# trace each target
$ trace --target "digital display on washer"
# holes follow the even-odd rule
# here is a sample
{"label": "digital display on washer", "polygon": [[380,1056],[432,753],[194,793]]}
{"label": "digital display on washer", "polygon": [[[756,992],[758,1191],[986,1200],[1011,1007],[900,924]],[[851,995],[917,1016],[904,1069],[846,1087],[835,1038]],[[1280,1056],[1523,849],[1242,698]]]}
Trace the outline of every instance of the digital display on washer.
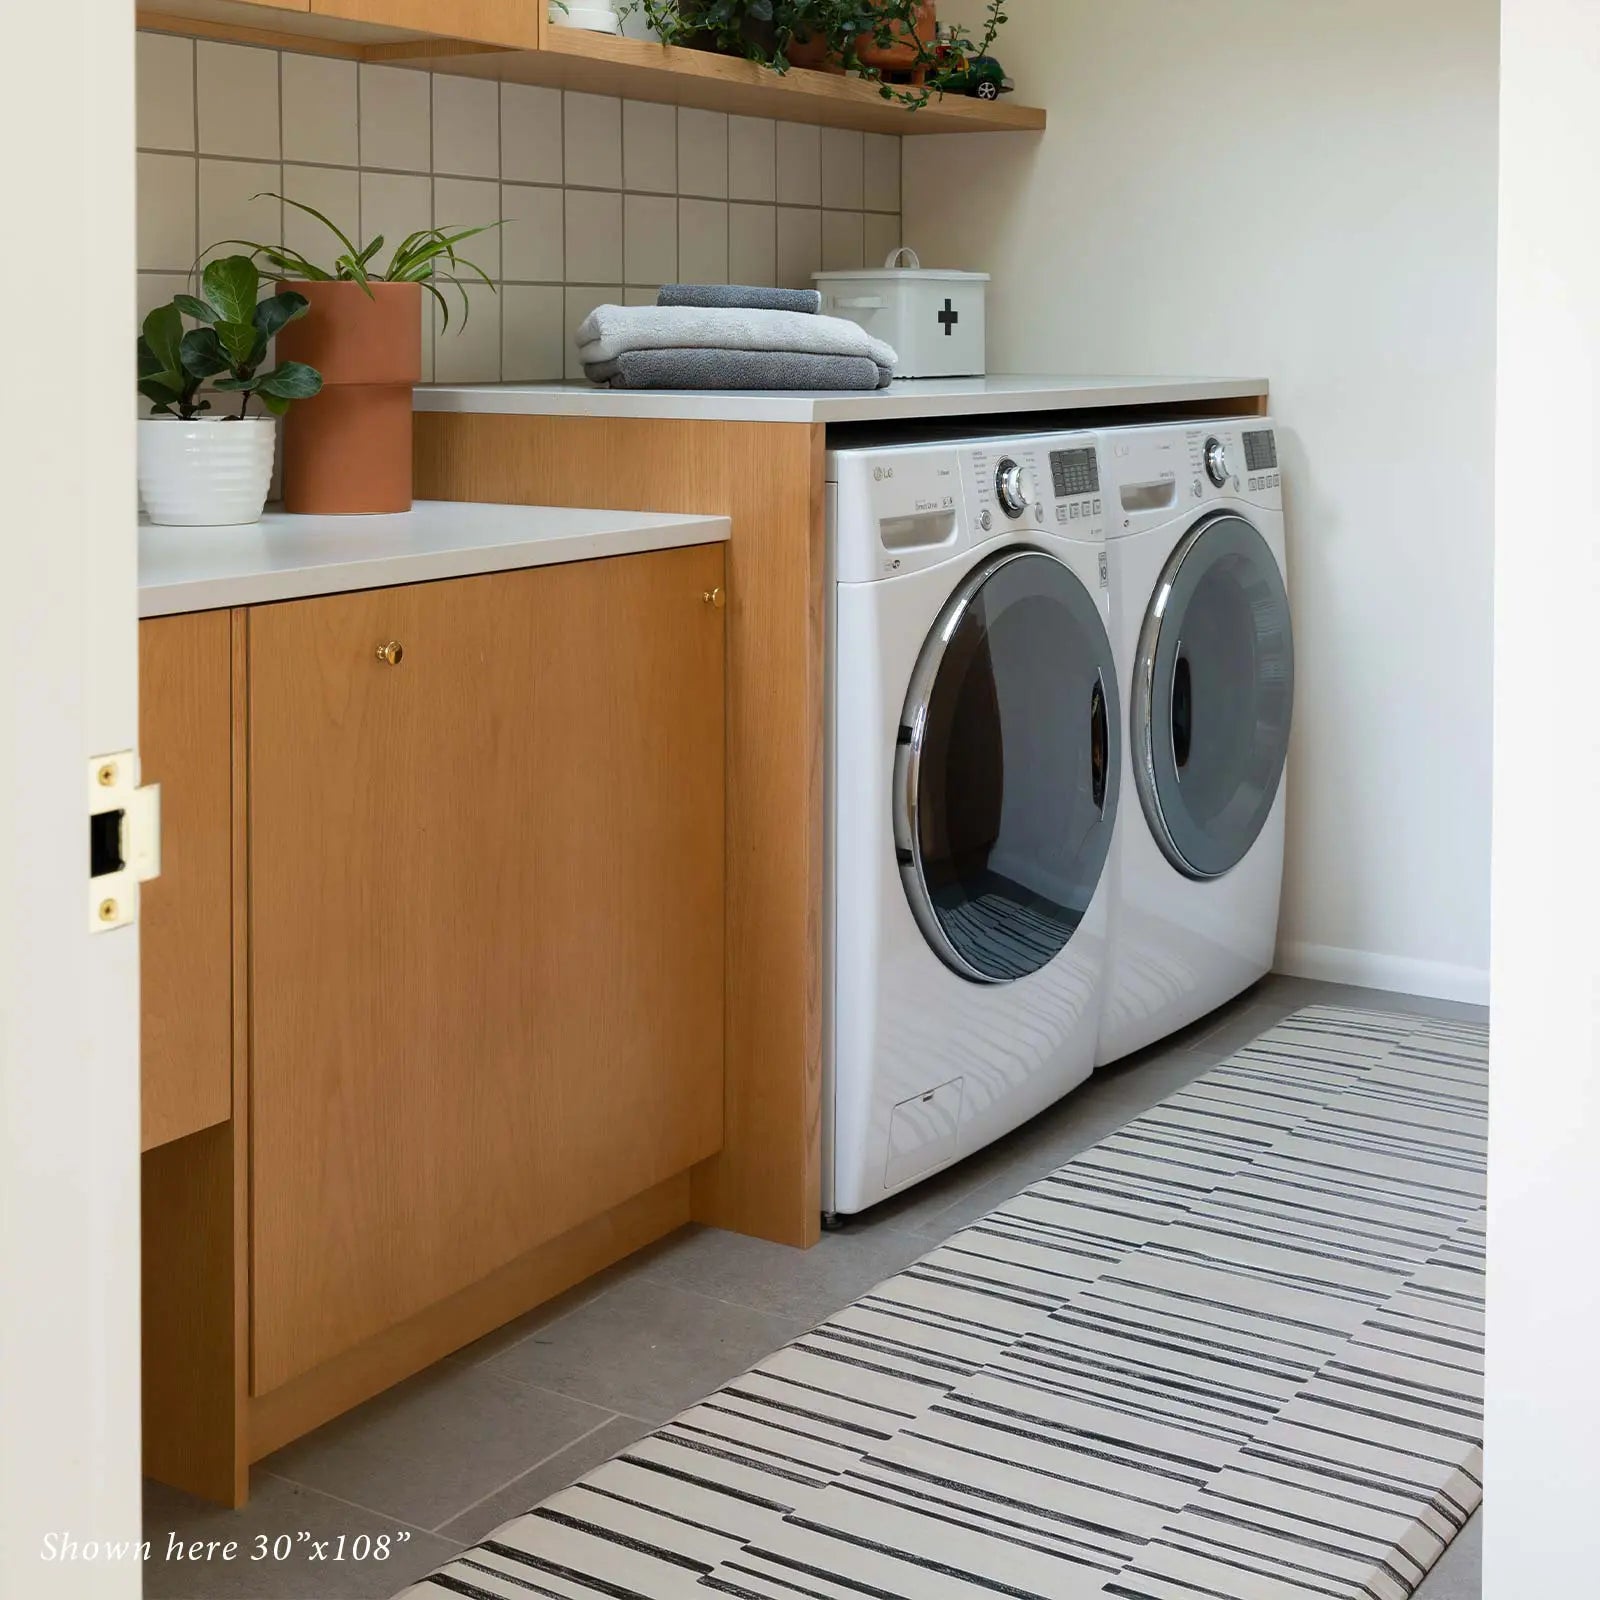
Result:
{"label": "digital display on washer", "polygon": [[1093,447],[1052,451],[1050,457],[1055,497],[1059,499],[1097,493],[1100,489],[1097,453]]}
{"label": "digital display on washer", "polygon": [[1275,469],[1278,465],[1274,433],[1270,430],[1246,431],[1243,436],[1247,471],[1253,472]]}

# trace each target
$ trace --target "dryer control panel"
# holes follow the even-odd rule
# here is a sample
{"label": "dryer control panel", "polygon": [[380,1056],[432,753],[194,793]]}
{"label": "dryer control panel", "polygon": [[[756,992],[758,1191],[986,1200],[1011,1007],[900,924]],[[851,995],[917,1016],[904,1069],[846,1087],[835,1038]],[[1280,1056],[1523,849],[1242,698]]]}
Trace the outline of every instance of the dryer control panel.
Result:
{"label": "dryer control panel", "polygon": [[1093,434],[1033,435],[956,445],[908,446],[842,451],[829,458],[829,478],[838,486],[830,553],[835,582],[863,582],[900,575],[938,564],[957,551],[1008,538],[1024,543],[1040,535],[1103,542],[1109,502],[1102,488],[1100,448]]}
{"label": "dryer control panel", "polygon": [[1214,501],[1244,502],[1264,509],[1282,509],[1282,473],[1279,464],[1277,432],[1269,418],[1249,418],[1127,429],[1104,436],[1110,509],[1107,533],[1112,538],[1169,515],[1186,512]]}

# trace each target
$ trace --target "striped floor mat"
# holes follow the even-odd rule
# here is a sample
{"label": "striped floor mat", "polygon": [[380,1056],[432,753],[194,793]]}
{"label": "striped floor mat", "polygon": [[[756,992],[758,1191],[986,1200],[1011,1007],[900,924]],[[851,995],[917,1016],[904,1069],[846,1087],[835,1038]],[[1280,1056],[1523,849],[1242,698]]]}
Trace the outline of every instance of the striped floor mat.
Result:
{"label": "striped floor mat", "polygon": [[1097,1595],[1133,1600],[1404,1600],[1480,1502],[1486,1030],[1476,1025],[1317,1006],[1294,1016],[789,1347],[406,1592],[411,1597],[805,1600],[1070,1600]]}

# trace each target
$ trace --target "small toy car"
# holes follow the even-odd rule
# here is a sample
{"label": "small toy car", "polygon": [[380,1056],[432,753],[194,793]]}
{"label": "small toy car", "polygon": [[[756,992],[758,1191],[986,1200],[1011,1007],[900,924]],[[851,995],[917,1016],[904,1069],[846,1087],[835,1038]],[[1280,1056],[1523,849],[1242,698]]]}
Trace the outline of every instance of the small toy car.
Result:
{"label": "small toy car", "polygon": [[938,72],[939,86],[947,93],[962,94],[988,101],[997,100],[1001,94],[1010,92],[1016,87],[996,57],[984,55],[969,58],[952,53],[950,64]]}

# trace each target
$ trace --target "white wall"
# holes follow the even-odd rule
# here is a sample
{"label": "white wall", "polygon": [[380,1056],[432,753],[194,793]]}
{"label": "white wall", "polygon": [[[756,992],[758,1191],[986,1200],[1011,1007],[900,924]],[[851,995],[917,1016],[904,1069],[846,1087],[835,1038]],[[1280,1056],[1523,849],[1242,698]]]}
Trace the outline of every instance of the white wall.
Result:
{"label": "white wall", "polygon": [[[1600,813],[1600,734],[1585,707],[1593,674],[1592,608],[1600,593],[1600,280],[1600,229],[1593,204],[1572,202],[1593,192],[1593,152],[1600,144],[1600,8],[1591,0],[1505,0],[1501,196],[1499,430],[1493,978],[1496,1010],[1492,1048],[1489,1215],[1486,1600],[1592,1595],[1600,1482],[1600,1402],[1593,1357],[1600,1310],[1594,1243],[1600,1228],[1600,1089],[1600,862],[1593,847],[1594,820]],[[1579,687],[1578,703],[1556,691],[1567,683]]]}
{"label": "white wall", "polygon": [[1497,30],[1494,0],[1017,0],[996,52],[1017,80],[1019,98],[1049,106],[1047,134],[905,140],[905,231],[926,262],[992,271],[990,370],[1267,375],[1285,458],[1299,678],[1280,965],[1299,973],[1477,1000],[1487,999]]}

